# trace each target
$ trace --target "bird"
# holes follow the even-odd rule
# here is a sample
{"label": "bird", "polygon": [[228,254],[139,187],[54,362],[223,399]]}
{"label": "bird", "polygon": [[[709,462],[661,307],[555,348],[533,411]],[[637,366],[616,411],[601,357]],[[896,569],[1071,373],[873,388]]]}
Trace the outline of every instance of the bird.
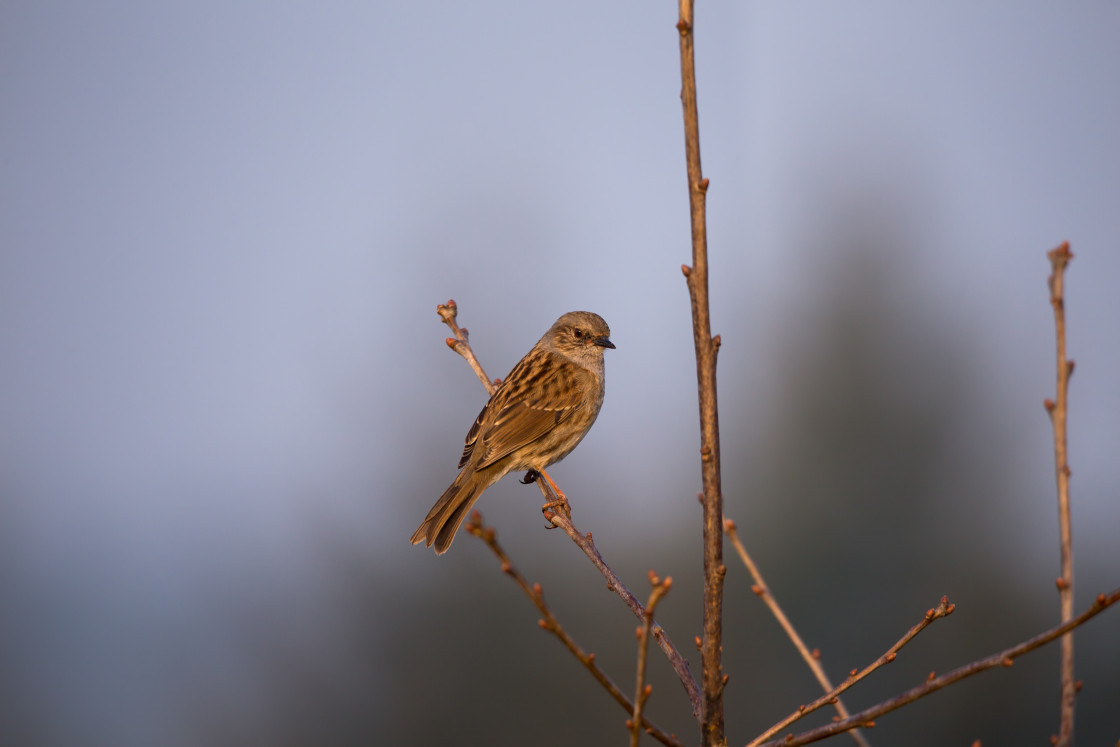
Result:
{"label": "bird", "polygon": [[457,477],[440,497],[410,539],[413,544],[424,543],[441,555],[447,551],[469,510],[487,488],[511,471],[527,471],[525,482],[533,482],[546,468],[564,458],[582,441],[597,418],[604,400],[604,350],[615,349],[607,323],[596,313],[575,310],[560,317],[508,374],[482,409],[466,437]]}

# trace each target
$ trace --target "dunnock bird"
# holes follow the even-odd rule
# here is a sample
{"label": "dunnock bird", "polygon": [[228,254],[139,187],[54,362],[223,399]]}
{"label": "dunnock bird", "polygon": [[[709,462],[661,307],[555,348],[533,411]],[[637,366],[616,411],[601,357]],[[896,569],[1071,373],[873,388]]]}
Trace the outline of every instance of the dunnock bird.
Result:
{"label": "dunnock bird", "polygon": [[413,544],[423,542],[440,554],[446,552],[471,507],[488,487],[511,471],[527,470],[529,482],[549,466],[564,458],[579,444],[596,420],[604,399],[604,348],[614,348],[607,323],[598,314],[577,310],[560,317],[498,387],[467,434],[457,477],[435,504],[411,538]]}

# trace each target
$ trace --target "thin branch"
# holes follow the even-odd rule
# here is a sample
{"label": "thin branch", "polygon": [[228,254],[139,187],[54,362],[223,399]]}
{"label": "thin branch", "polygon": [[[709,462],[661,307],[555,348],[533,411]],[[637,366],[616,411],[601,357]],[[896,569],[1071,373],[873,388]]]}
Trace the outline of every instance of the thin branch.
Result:
{"label": "thin branch", "polygon": [[447,304],[437,305],[437,312],[445,324],[452,330],[454,337],[445,339],[446,344],[465,359],[474,371],[486,389],[488,394],[492,396],[496,390],[497,380],[492,382],[487,376],[473,352],[468,341],[468,330],[459,327],[456,321],[457,313],[457,305],[454,300],[450,299]]}
{"label": "thin branch", "polygon": [[720,340],[711,334],[709,299],[706,224],[706,194],[709,182],[703,177],[701,168],[693,28],[694,28],[693,0],[680,0],[678,29],[680,40],[682,100],[692,243],[692,267],[682,266],[690,292],[696,358],[701,438],[701,465],[703,481],[704,604],[703,610],[702,667],[703,695],[702,744],[706,746],[725,744],[723,696],[725,680],[722,671],[722,601],[725,567],[722,561],[723,528],[716,376],[716,361]]}
{"label": "thin branch", "polygon": [[[844,682],[808,705],[804,705],[781,721],[768,729],[749,743],[747,747],[755,747],[793,723],[826,705],[835,704],[839,695],[881,667],[894,661],[899,651],[923,630],[936,620],[951,615],[956,606],[949,603],[947,597],[942,597],[937,607],[929,609],[922,620],[913,627],[881,656],[862,670],[852,670]],[[857,721],[850,728],[865,726],[869,728],[874,724],[865,723],[868,719]],[[854,717],[849,718],[833,723],[845,723]]]}
{"label": "thin branch", "polygon": [[[542,472],[546,479],[536,481],[546,501],[545,518],[555,526],[561,527],[607,579],[607,588],[617,594],[640,620],[644,618],[645,609],[606,563],[595,546],[590,533],[585,536],[574,527],[568,511],[551,511],[554,506],[563,507],[564,502],[560,501],[547,485],[553,481]],[[679,652],[661,626],[654,621],[651,632],[677,674],[689,698],[693,715],[699,721],[701,717],[701,698],[698,685],[689,668],[689,664]],[[447,345],[467,360],[490,393],[494,392],[494,385],[486,376],[478,362],[469,343],[466,329],[459,328],[456,322],[457,306],[452,299],[445,305],[438,306],[437,310],[441,318],[453,331],[455,338],[448,338]]]}
{"label": "thin branch", "polygon": [[[752,591],[763,600],[811,670],[824,691],[828,693],[834,689],[820,662],[819,652],[809,650],[771,593],[756,565],[739,538],[734,521],[727,519],[724,523],[726,533],[755,582]],[[841,700],[836,696],[833,705],[842,719],[851,715]],[[850,735],[862,747],[871,747],[860,731],[851,730]]]}
{"label": "thin branch", "polygon": [[[491,550],[501,563],[501,570],[513,579],[518,586],[534,604],[543,617],[539,622],[540,627],[556,636],[560,641],[588,670],[591,674],[627,712],[633,714],[636,707],[597,665],[595,654],[585,652],[565,630],[545,602],[540,584],[529,585],[525,578],[513,565],[508,556],[497,541],[495,529],[484,524],[481,513],[474,510],[464,526],[469,533],[481,539]],[[634,718],[639,721],[646,732],[662,743],[671,747],[684,747],[674,736],[665,733],[638,713]]]}
{"label": "thin branch", "polygon": [[791,734],[782,739],[767,742],[761,747],[795,747],[820,740],[859,726],[871,727],[877,717],[921,698],[958,681],[989,669],[1012,666],[1015,659],[1048,643],[1073,630],[1120,600],[1120,588],[1107,595],[1101,593],[1089,608],[1078,617],[1005,650],[961,667],[941,676],[932,677],[921,685],[842,720],[796,735]]}
{"label": "thin branch", "polygon": [[[633,594],[623,583],[602,557],[594,543],[592,533],[582,534],[574,525],[570,517],[561,512],[545,509],[544,516],[551,524],[562,529],[593,563],[607,581],[607,588],[622,599],[639,620],[644,620],[646,610]],[[689,698],[693,715],[699,721],[701,714],[701,697],[699,687],[691,672],[688,661],[682,656],[665,631],[655,620],[651,622],[651,633],[678,676]],[[547,501],[556,501],[543,481],[536,481]]]}
{"label": "thin branch", "polygon": [[[1054,311],[1056,334],[1057,382],[1057,401],[1046,400],[1044,404],[1050,415],[1054,432],[1055,460],[1059,516],[1061,576],[1056,580],[1060,598],[1060,618],[1063,623],[1069,621],[1073,614],[1073,558],[1069,486],[1070,472],[1067,449],[1068,384],[1075,362],[1066,359],[1066,344],[1064,302],[1064,275],[1066,267],[1073,257],[1067,241],[1047,254],[1053,269],[1049,279],[1050,301]],[[1074,654],[1072,633],[1062,637],[1060,673],[1061,692],[1060,707],[1060,726],[1056,744],[1060,747],[1072,745],[1076,688],[1074,677]]]}
{"label": "thin branch", "polygon": [[638,657],[636,677],[637,681],[632,716],[627,721],[627,725],[630,729],[630,747],[638,747],[644,719],[642,713],[645,704],[652,692],[652,686],[645,683],[646,665],[650,632],[653,622],[653,615],[658,602],[670,589],[672,581],[670,576],[661,581],[651,569],[649,576],[652,589],[646,605],[646,610],[642,620],[642,625],[637,629],[638,641]]}

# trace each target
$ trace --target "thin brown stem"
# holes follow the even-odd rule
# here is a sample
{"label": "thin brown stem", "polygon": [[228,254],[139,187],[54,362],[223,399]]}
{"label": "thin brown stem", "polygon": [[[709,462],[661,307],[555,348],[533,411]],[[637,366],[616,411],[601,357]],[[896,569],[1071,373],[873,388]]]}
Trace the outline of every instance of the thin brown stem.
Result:
{"label": "thin brown stem", "polygon": [[[640,621],[644,619],[646,612],[644,607],[605,561],[595,545],[591,533],[583,534],[573,524],[570,516],[547,508],[543,515],[551,524],[562,529],[584,553],[606,579],[608,590],[618,595]],[[669,661],[682,684],[690,701],[693,715],[699,721],[701,713],[701,697],[700,690],[692,674],[687,660],[682,656],[665,631],[656,621],[651,621],[651,634]],[[537,482],[547,501],[556,499],[541,481]]]}
{"label": "thin brown stem", "polygon": [[[633,714],[636,707],[598,666],[595,660],[595,654],[585,652],[564,629],[544,600],[543,591],[540,584],[530,585],[524,577],[513,565],[510,559],[498,542],[494,528],[485,525],[479,511],[473,511],[463,528],[484,542],[500,561],[502,571],[512,578],[518,586],[534,604],[542,615],[539,626],[557,637],[560,641],[584,666],[599,683],[628,713]],[[633,716],[645,731],[663,744],[673,747],[684,747],[679,740],[661,730],[639,714]]]}
{"label": "thin brown stem", "polygon": [[457,316],[457,305],[454,300],[450,299],[447,304],[441,304],[437,306],[437,312],[443,321],[452,331],[454,336],[445,340],[446,344],[465,359],[474,371],[486,389],[488,394],[492,396],[496,390],[497,381],[491,381],[486,375],[469,344],[467,329],[459,327],[456,320]]}
{"label": "thin brown stem", "polygon": [[[547,484],[555,484],[542,472],[543,480],[536,481],[545,499],[546,507],[543,515],[554,525],[562,528],[606,578],[608,589],[617,594],[640,620],[645,616],[645,609],[604,560],[595,546],[590,533],[585,536],[578,531],[571,522],[570,511],[553,511],[553,507],[565,508],[567,501],[560,501]],[[701,699],[699,687],[689,668],[688,663],[673,644],[668,635],[659,624],[653,621],[651,632],[677,674],[689,698],[694,718],[701,719]],[[447,339],[448,346],[469,362],[488,391],[493,394],[495,385],[486,376],[478,362],[469,343],[466,329],[459,328],[456,321],[457,307],[452,299],[448,304],[438,306],[437,310],[442,319],[452,330],[456,337]]]}
{"label": "thin brown stem", "polygon": [[723,582],[726,569],[722,561],[722,500],[716,380],[716,360],[720,341],[718,336],[712,337],[710,320],[706,226],[706,194],[709,182],[702,174],[700,152],[694,45],[694,16],[692,0],[680,0],[678,28],[680,40],[682,100],[692,243],[692,267],[684,266],[691,302],[697,370],[701,439],[701,466],[703,482],[704,601],[703,616],[703,635],[701,647],[703,691],[702,743],[705,747],[725,744],[723,699],[724,681],[721,662],[722,642],[722,606]]}
{"label": "thin brown stem", "polygon": [[[828,693],[834,689],[820,662],[819,653],[810,651],[770,591],[756,565],[738,536],[735,522],[727,518],[724,523],[726,533],[755,582],[752,590],[767,606],[813,673],[824,692]],[[833,704],[840,717],[846,719],[850,714],[838,695],[834,700]],[[848,733],[862,747],[871,747],[860,731],[853,730]]]}
{"label": "thin brown stem", "polygon": [[[1073,559],[1069,481],[1071,472],[1068,463],[1067,439],[1068,391],[1069,378],[1073,371],[1074,361],[1066,359],[1066,343],[1064,301],[1064,272],[1073,255],[1070,251],[1068,241],[1047,253],[1053,270],[1049,278],[1050,301],[1054,312],[1056,333],[1057,385],[1056,402],[1047,399],[1044,404],[1051,417],[1054,435],[1056,480],[1057,484],[1060,540],[1060,577],[1056,580],[1060,598],[1060,618],[1063,623],[1069,621],[1073,614]],[[1074,654],[1072,633],[1062,637],[1060,672],[1060,726],[1056,744],[1060,747],[1067,747],[1073,742],[1073,734],[1076,685],[1074,677]]]}
{"label": "thin brown stem", "polygon": [[[899,651],[923,630],[936,620],[951,615],[956,607],[943,596],[937,607],[929,609],[922,620],[916,624],[881,656],[862,670],[852,670],[845,681],[821,697],[808,704],[804,705],[748,743],[748,747],[755,747],[798,720],[826,705],[834,704],[839,695],[881,667],[894,661]],[[874,725],[861,722],[856,722],[851,728]],[[836,723],[845,723],[849,718]]]}
{"label": "thin brown stem", "polygon": [[645,683],[645,679],[648,645],[655,609],[659,601],[670,589],[672,582],[671,577],[667,577],[663,580],[657,577],[651,569],[649,578],[652,588],[641,624],[637,631],[639,643],[636,677],[637,681],[632,716],[627,722],[630,732],[630,747],[638,747],[644,719],[642,715],[645,704],[652,692],[652,686]]}
{"label": "thin brown stem", "polygon": [[1012,666],[1015,659],[1048,643],[1068,633],[1120,600],[1120,588],[1107,595],[1100,593],[1091,607],[1075,618],[1010,648],[958,668],[943,675],[930,678],[921,685],[842,720],[796,735],[788,734],[785,738],[767,742],[760,747],[795,747],[817,741],[859,726],[869,727],[874,725],[874,719],[956,682],[989,669]]}

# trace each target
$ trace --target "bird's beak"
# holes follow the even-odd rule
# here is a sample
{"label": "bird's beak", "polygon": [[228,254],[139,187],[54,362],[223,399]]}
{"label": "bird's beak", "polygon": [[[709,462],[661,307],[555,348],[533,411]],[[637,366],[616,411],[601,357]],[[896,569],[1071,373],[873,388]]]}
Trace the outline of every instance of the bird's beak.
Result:
{"label": "bird's beak", "polygon": [[615,349],[616,347],[611,341],[608,337],[604,336],[594,340],[593,343],[598,346],[605,348]]}

